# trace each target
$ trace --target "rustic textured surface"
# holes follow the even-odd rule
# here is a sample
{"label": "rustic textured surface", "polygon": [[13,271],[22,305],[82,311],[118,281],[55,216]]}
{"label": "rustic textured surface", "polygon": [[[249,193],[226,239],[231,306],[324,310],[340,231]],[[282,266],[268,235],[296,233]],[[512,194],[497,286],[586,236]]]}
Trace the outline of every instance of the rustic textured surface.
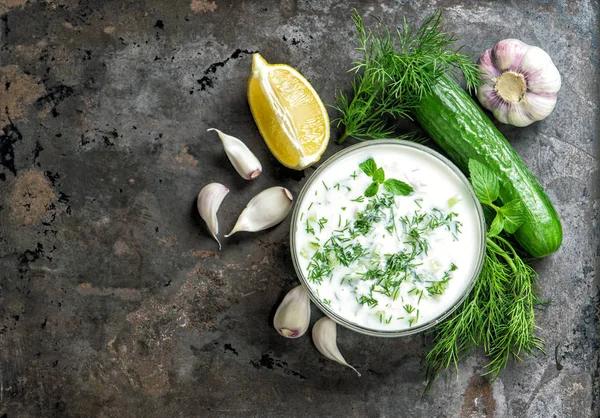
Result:
{"label": "rustic textured surface", "polygon": [[[197,0],[170,1],[0,0],[0,417],[171,417],[215,416],[596,417],[599,409],[597,256],[598,252],[598,3],[594,1],[537,1],[525,8],[520,2],[401,1],[389,6],[379,2],[309,1],[250,2]],[[252,121],[245,95],[251,53],[258,50],[271,62],[288,62],[303,72],[328,104],[338,89],[348,87],[347,69],[355,53],[350,15],[352,7],[380,17],[387,23],[398,22],[403,14],[418,22],[437,7],[443,8],[448,24],[466,43],[466,52],[478,53],[507,36],[546,48],[564,77],[556,111],[545,121],[524,129],[501,127],[546,188],[563,219],[565,241],[559,253],[538,262],[541,296],[553,302],[539,315],[540,335],[547,340],[547,355],[540,354],[510,365],[494,384],[481,375],[486,359],[474,354],[461,363],[459,375],[438,380],[429,395],[422,397],[425,384],[421,361],[428,345],[425,337],[377,339],[338,329],[339,344],[348,361],[364,373],[362,377],[320,356],[307,336],[293,342],[277,336],[270,323],[277,302],[296,283],[288,248],[289,220],[267,232],[234,236],[219,253],[194,213],[194,197],[206,182],[221,181],[232,189],[220,212],[222,229],[228,229],[251,196],[270,185],[282,184],[297,194],[312,169],[300,174],[282,168],[267,151]],[[244,139],[264,164],[264,174],[251,184],[241,180],[227,162],[215,135],[204,132],[214,126]],[[331,143],[327,157],[342,148]]]}

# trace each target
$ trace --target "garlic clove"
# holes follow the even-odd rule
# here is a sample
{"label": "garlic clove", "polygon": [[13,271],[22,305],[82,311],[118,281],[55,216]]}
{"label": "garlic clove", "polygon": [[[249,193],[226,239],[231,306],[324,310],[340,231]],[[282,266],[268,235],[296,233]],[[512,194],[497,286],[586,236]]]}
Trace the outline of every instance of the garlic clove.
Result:
{"label": "garlic clove", "polygon": [[257,177],[261,174],[262,170],[261,164],[257,158],[243,142],[237,138],[226,134],[215,128],[211,128],[206,131],[215,131],[221,140],[225,151],[230,161],[240,176],[247,180],[251,180]]}
{"label": "garlic clove", "polygon": [[491,49],[487,49],[482,55],[479,59],[478,63],[481,71],[481,77],[483,81],[488,82],[495,80],[501,73],[497,68],[492,59]]}
{"label": "garlic clove", "polygon": [[511,105],[507,103],[500,98],[492,85],[488,84],[483,84],[478,87],[477,95],[478,99],[483,106],[491,111],[496,119],[503,123],[508,123],[508,111]]}
{"label": "garlic clove", "polygon": [[297,338],[303,335],[308,329],[310,321],[310,300],[308,294],[301,284],[287,293],[277,310],[274,317],[273,325],[279,334],[287,338]]}
{"label": "garlic clove", "polygon": [[548,95],[557,94],[561,87],[561,76],[549,55],[545,51],[540,48],[532,46],[523,59],[520,66],[522,72],[526,75],[527,81],[527,86],[529,90],[535,93],[540,93]]}
{"label": "garlic clove", "polygon": [[551,96],[538,94],[531,92],[526,95],[526,102],[525,107],[529,113],[534,119],[539,120],[543,119],[552,112],[556,104],[556,96],[554,95]]}
{"label": "garlic clove", "polygon": [[316,347],[323,355],[329,359],[337,362],[350,368],[358,374],[359,378],[361,375],[354,367],[348,364],[338,349],[336,339],[337,334],[336,327],[336,323],[328,317],[323,317],[316,322],[312,330],[312,335],[313,341]]}
{"label": "garlic clove", "polygon": [[198,195],[197,200],[197,208],[201,217],[206,223],[210,232],[219,245],[219,250],[222,248],[217,236],[218,232],[218,225],[217,212],[225,196],[229,193],[229,189],[225,186],[219,183],[211,183],[203,187],[203,188]]}
{"label": "garlic clove", "polygon": [[477,96],[480,102],[485,108],[489,109],[493,109],[497,107],[502,101],[497,95],[497,94],[492,84],[481,84],[478,88],[477,92]]}
{"label": "garlic clove", "polygon": [[523,105],[518,105],[512,104],[508,106],[506,116],[507,122],[502,122],[515,126],[520,127],[524,127],[529,125],[533,122],[532,115],[528,113]]}
{"label": "garlic clove", "polygon": [[522,58],[527,52],[530,46],[519,40],[515,39],[506,39],[499,42],[492,48],[491,53],[492,61],[500,72],[509,71],[516,71],[520,66]]}
{"label": "garlic clove", "polygon": [[224,236],[228,237],[239,231],[255,232],[263,230],[273,226],[283,221],[291,209],[293,202],[292,194],[284,187],[277,186],[265,190],[261,192],[252,199],[250,201],[240,215],[234,227],[230,233]]}

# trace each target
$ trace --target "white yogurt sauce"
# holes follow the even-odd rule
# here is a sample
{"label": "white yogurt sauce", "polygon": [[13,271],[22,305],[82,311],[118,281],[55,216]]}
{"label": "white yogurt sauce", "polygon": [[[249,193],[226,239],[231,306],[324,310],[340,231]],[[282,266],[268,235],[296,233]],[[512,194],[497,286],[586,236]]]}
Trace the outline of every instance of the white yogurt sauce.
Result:
{"label": "white yogurt sauce", "polygon": [[[300,268],[313,292],[334,312],[346,320],[362,327],[377,330],[401,331],[435,320],[453,306],[465,294],[477,267],[482,237],[476,204],[464,183],[452,170],[437,158],[419,149],[401,144],[380,144],[349,152],[327,167],[312,181],[300,203],[295,231],[295,247]],[[390,194],[381,183],[375,196],[367,197],[363,195],[373,180],[358,165],[371,158],[385,172],[385,179],[398,179],[414,189],[408,196]]]}

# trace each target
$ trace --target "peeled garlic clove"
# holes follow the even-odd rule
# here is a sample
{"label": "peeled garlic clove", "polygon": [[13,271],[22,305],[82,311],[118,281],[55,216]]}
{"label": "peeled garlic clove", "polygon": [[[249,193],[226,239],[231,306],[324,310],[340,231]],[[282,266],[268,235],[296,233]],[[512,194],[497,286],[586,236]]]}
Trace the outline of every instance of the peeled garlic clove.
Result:
{"label": "peeled garlic clove", "polygon": [[561,86],[561,78],[549,55],[540,48],[528,45],[516,39],[507,39],[497,43],[494,47],[484,52],[479,59],[478,64],[482,73],[481,78],[483,83],[478,89],[477,95],[481,105],[490,110],[499,121],[516,126],[527,126],[536,121],[546,118],[553,110],[555,106],[558,92]]}
{"label": "peeled garlic clove", "polygon": [[254,232],[264,230],[281,222],[287,215],[292,207],[293,199],[292,194],[284,187],[277,186],[265,190],[254,197],[247,205],[240,215],[234,227],[230,233],[224,236],[228,237],[240,231]]}
{"label": "peeled garlic clove", "polygon": [[305,334],[308,328],[310,320],[310,299],[304,287],[300,285],[288,292],[279,306],[275,314],[273,322],[274,327],[279,334],[287,338],[297,338]]}
{"label": "peeled garlic clove", "polygon": [[211,128],[206,131],[216,131],[222,142],[226,153],[230,161],[240,176],[247,180],[251,180],[259,176],[262,171],[262,167],[258,159],[242,141],[232,136],[225,134],[217,129]]}
{"label": "peeled garlic clove", "polygon": [[206,223],[210,232],[219,245],[219,249],[222,248],[217,236],[218,232],[218,225],[217,212],[225,196],[229,193],[229,189],[225,186],[219,183],[210,183],[203,188],[198,195],[197,202],[197,208],[201,217]]}
{"label": "peeled garlic clove", "polygon": [[337,347],[336,336],[336,323],[328,317],[323,317],[314,324],[312,331],[312,335],[313,341],[318,350],[326,357],[331,360],[335,361],[354,370],[360,378],[361,375],[354,367],[347,363]]}

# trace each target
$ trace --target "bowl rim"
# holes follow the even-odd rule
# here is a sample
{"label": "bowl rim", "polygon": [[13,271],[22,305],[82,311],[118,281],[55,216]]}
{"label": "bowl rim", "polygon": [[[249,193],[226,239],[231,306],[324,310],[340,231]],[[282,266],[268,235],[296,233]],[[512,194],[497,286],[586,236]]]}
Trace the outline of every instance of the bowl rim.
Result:
{"label": "bowl rim", "polygon": [[[322,163],[309,177],[303,186],[294,205],[290,227],[290,249],[292,260],[296,274],[312,301],[324,314],[337,323],[344,327],[362,334],[379,337],[398,337],[416,334],[432,328],[443,321],[449,316],[461,305],[471,292],[480,274],[485,260],[486,236],[486,225],[482,207],[468,179],[456,165],[446,157],[435,150],[422,144],[400,139],[381,139],[355,144],[337,152]],[[355,152],[360,149],[392,144],[408,147],[427,153],[451,169],[464,184],[469,192],[471,198],[474,203],[479,221],[479,229],[481,237],[477,262],[470,282],[461,296],[454,304],[434,320],[407,329],[397,330],[382,330],[365,327],[357,324],[346,319],[329,308],[313,291],[312,287],[300,268],[295,241],[300,208],[307,191],[314,182],[325,169],[347,154]]]}

